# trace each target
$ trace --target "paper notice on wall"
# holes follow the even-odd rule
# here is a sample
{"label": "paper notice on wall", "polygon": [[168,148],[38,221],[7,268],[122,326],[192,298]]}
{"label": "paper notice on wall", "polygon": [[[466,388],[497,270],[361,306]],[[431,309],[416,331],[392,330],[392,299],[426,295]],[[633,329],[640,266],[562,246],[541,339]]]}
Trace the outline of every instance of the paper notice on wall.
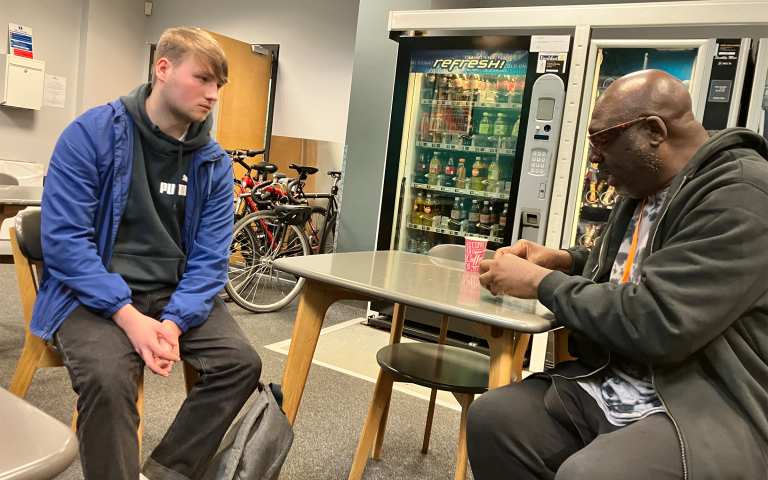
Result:
{"label": "paper notice on wall", "polygon": [[567,57],[567,53],[539,53],[537,64],[536,73],[554,73],[556,74],[565,72],[565,68]]}
{"label": "paper notice on wall", "polygon": [[44,90],[43,105],[58,108],[65,108],[66,78],[47,74],[46,73],[44,83]]}
{"label": "paper notice on wall", "polygon": [[531,41],[530,52],[568,52],[570,49],[570,35],[539,35],[537,36],[532,36]]}
{"label": "paper notice on wall", "polygon": [[9,53],[12,55],[32,59],[34,58],[32,29],[28,27],[22,26],[17,24],[9,23]]}

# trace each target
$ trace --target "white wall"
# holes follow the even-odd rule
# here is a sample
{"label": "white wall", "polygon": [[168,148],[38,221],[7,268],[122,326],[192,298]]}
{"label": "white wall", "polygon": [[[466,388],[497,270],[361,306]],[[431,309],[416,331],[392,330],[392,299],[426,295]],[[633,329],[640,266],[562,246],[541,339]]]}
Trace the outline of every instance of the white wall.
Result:
{"label": "white wall", "polygon": [[248,43],[280,44],[280,53],[273,128],[273,135],[343,142],[345,136],[354,53],[358,6],[358,0],[284,0],[280,1],[258,0],[221,0],[215,3],[208,0],[155,0],[147,41],[155,43],[165,28],[187,25],[198,27]]}
{"label": "white wall", "polygon": [[[47,164],[60,133],[75,117],[76,93],[78,78],[79,40],[80,36],[82,0],[38,0],[34,1],[0,0],[0,28],[6,29],[9,22],[33,28],[35,58],[46,62],[45,73],[67,78],[65,109],[44,106],[38,111],[8,107],[0,107],[0,159],[28,161]],[[7,31],[0,34],[0,53],[8,53],[8,36]]]}
{"label": "white wall", "polygon": [[81,105],[78,114],[98,105],[103,105],[131,92],[138,84],[146,81],[148,68],[148,48],[145,40],[150,17],[144,16],[144,0],[83,0],[87,9],[87,31],[83,32],[86,46],[83,59],[80,65],[82,76]]}

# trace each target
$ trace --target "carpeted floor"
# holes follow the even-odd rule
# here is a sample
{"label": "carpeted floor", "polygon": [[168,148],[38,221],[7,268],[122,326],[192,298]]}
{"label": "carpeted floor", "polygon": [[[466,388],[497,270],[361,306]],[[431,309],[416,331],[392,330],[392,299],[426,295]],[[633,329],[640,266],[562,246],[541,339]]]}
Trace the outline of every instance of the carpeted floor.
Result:
{"label": "carpeted floor", "polygon": [[[314,364],[311,369],[295,427],[295,441],[280,476],[281,480],[321,480],[347,478],[373,389],[371,382]],[[436,409],[429,454],[420,454],[427,405],[427,401],[395,390],[390,410],[383,457],[379,462],[369,459],[363,479],[397,480],[404,479],[425,480],[453,478],[459,427],[459,412],[440,406]],[[231,312],[263,359],[262,379],[265,383],[281,381],[286,356],[263,347],[290,338],[298,305],[296,301],[278,313],[255,315],[229,304]],[[143,454],[145,460],[162,437],[184,399],[183,375],[180,369],[175,369],[167,380],[145,371],[145,392]],[[0,265],[0,387],[8,388],[24,343],[24,323],[13,265]],[[66,424],[71,422],[76,399],[65,368],[47,368],[38,371],[26,396],[26,400]],[[337,303],[329,309],[324,326],[328,327],[358,317],[365,317],[364,303]],[[78,460],[58,479],[72,480],[83,478]]]}

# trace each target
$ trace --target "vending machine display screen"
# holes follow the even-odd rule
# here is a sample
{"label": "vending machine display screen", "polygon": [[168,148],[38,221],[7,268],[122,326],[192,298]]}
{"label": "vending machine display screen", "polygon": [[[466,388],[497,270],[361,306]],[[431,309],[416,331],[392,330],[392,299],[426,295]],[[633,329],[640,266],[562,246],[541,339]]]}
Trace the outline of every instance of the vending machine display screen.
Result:
{"label": "vending machine display screen", "polygon": [[551,121],[553,120],[555,105],[555,100],[551,98],[541,98],[538,102],[536,117],[536,120],[541,121]]}

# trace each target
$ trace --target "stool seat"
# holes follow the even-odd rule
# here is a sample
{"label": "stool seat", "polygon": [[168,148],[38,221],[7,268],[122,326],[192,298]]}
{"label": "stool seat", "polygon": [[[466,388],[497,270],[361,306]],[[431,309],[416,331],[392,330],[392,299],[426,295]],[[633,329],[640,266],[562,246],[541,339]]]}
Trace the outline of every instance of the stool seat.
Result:
{"label": "stool seat", "polygon": [[488,390],[490,362],[489,357],[480,353],[456,347],[423,343],[395,343],[382,348],[377,352],[377,361],[381,368],[394,376],[396,380],[412,383],[434,389],[459,393],[474,394],[482,394]]}

